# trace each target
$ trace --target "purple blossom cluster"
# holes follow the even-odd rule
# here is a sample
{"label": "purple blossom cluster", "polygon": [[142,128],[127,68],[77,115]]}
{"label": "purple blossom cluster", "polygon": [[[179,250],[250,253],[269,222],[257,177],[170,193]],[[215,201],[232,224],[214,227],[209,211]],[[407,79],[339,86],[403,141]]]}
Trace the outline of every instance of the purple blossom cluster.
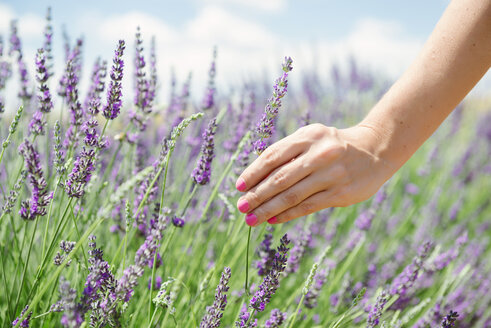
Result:
{"label": "purple blossom cluster", "polygon": [[211,164],[214,157],[214,138],[216,131],[217,127],[216,118],[213,118],[209,123],[207,129],[203,133],[203,142],[201,148],[201,155],[199,159],[196,167],[193,171],[191,176],[193,177],[195,183],[201,185],[205,185],[209,183],[211,174]]}
{"label": "purple blossom cluster", "polygon": [[270,138],[274,132],[274,123],[281,105],[281,99],[286,95],[288,84],[288,74],[292,69],[292,60],[290,57],[286,57],[282,65],[283,75],[275,81],[273,88],[273,96],[269,99],[262,117],[256,128],[256,135],[257,139],[254,143],[254,149],[257,154],[261,154],[267,147],[266,139]]}
{"label": "purple blossom cluster", "polygon": [[27,138],[19,148],[20,152],[24,158],[25,166],[28,173],[29,180],[32,188],[32,194],[30,199],[22,202],[19,213],[22,218],[26,220],[33,220],[37,217],[46,215],[47,211],[46,207],[48,206],[54,194],[48,192],[48,185],[43,173],[40,162],[40,156],[38,152]]}
{"label": "purple blossom cluster", "polygon": [[215,86],[216,66],[216,61],[217,51],[216,46],[213,51],[213,57],[211,65],[209,72],[209,77],[208,84],[204,97],[202,101],[202,106],[201,106],[203,110],[208,110],[213,108],[215,104],[215,96],[216,90]]}
{"label": "purple blossom cluster", "polygon": [[230,279],[231,275],[231,268],[225,267],[222,273],[219,284],[218,284],[215,295],[215,300],[212,306],[206,307],[207,314],[203,318],[200,324],[200,328],[216,328],[220,326],[221,319],[223,316],[223,312],[227,304],[227,293],[229,289],[228,283]]}
{"label": "purple blossom cluster", "polygon": [[275,293],[279,286],[279,278],[281,274],[286,268],[288,248],[290,241],[285,234],[280,241],[280,246],[278,246],[272,266],[272,269],[267,273],[257,291],[251,299],[249,306],[253,309],[259,312],[264,311],[266,305],[270,302],[271,298]]}
{"label": "purple blossom cluster", "polygon": [[109,84],[107,95],[107,103],[103,110],[103,114],[105,118],[109,120],[113,120],[119,115],[122,105],[122,82],[123,74],[124,62],[122,58],[124,53],[125,48],[125,44],[124,40],[119,40],[118,47],[116,51],[114,56],[112,69],[110,74],[111,80]]}

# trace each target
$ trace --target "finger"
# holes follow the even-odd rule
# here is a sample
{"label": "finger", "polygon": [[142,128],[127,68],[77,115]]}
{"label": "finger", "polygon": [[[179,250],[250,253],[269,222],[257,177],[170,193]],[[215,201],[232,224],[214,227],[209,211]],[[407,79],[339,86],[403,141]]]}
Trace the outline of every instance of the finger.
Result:
{"label": "finger", "polygon": [[322,181],[317,174],[313,174],[302,180],[288,189],[282,192],[258,207],[252,213],[257,219],[254,226],[256,226],[297,205],[307,199],[312,195],[324,190],[329,186],[326,181]]}
{"label": "finger", "polygon": [[292,207],[270,219],[268,221],[269,224],[277,224],[284,223],[303,216],[308,215],[326,208],[331,207],[337,207],[338,200],[339,190],[330,189],[330,190],[321,191],[309,197],[298,204]]}
{"label": "finger", "polygon": [[295,157],[299,156],[303,151],[305,143],[300,141],[292,134],[268,147],[251,165],[244,170],[237,180],[236,185],[237,190],[243,192],[252,188],[267,176],[271,172],[280,166],[286,163]]}
{"label": "finger", "polygon": [[237,205],[238,209],[243,213],[251,212],[256,208],[269,199],[289,188],[312,173],[312,169],[304,162],[307,160],[305,155],[301,155],[301,156],[283,165],[275,170],[266,178],[246,193],[238,200]]}

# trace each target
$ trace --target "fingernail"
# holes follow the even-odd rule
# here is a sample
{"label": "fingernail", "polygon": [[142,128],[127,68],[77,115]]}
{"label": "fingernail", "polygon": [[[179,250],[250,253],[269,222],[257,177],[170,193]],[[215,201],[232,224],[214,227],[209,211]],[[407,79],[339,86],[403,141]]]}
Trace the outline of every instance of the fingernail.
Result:
{"label": "fingernail", "polygon": [[238,202],[237,206],[240,212],[245,213],[249,210],[249,205],[246,199],[240,199]]}
{"label": "fingernail", "polygon": [[256,214],[250,213],[248,214],[247,214],[245,218],[246,224],[250,226],[254,226],[258,221]]}
{"label": "fingernail", "polygon": [[245,182],[242,178],[238,178],[238,179],[236,183],[236,189],[241,192],[246,190],[246,186]]}
{"label": "fingernail", "polygon": [[271,218],[266,221],[270,224],[276,224],[278,220],[276,217],[273,217]]}

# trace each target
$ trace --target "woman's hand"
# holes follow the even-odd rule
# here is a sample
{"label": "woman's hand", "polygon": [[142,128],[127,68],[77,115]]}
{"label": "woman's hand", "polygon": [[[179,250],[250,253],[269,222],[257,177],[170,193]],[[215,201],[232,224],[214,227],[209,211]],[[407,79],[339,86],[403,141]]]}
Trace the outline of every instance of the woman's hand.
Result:
{"label": "woman's hand", "polygon": [[319,124],[314,124],[300,128],[291,135],[268,147],[239,177],[236,184],[237,189],[245,193],[236,203],[241,212],[246,213],[246,223],[251,226],[256,226],[266,221],[271,224],[283,223],[328,207],[344,207],[370,198],[398,168],[398,165],[392,165],[378,156],[383,145],[379,141],[383,139],[372,127],[361,125],[341,130]]}

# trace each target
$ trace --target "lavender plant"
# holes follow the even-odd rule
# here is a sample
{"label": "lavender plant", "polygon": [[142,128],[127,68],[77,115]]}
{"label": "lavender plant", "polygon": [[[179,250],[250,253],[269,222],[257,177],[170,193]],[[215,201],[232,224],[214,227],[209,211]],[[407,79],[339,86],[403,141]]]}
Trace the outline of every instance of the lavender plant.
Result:
{"label": "lavender plant", "polygon": [[[351,207],[330,209],[272,228],[266,225],[248,229],[234,205],[239,196],[232,183],[252,159],[251,152],[261,153],[271,143],[310,121],[345,127],[361,117],[376,103],[388,83],[349,58],[347,72],[334,65],[330,80],[321,71],[304,71],[289,77],[293,61],[287,56],[270,95],[268,82],[253,78],[223,91],[216,81],[219,60],[214,54],[204,95],[192,93],[191,76],[158,76],[159,55],[152,40],[148,54],[143,52],[147,36],[139,32],[135,37],[135,61],[125,61],[125,41],[119,40],[114,56],[102,52],[87,75],[83,70],[83,45],[92,41],[79,39],[72,43],[67,33],[58,41],[48,8],[43,46],[36,54],[25,54],[18,23],[14,21],[5,43],[0,37],[0,208],[0,326],[23,327],[321,327],[464,327],[491,327],[490,266],[491,168],[489,164],[491,116],[471,99],[439,130],[374,198]],[[54,51],[58,42],[65,43],[64,65],[55,68]],[[123,89],[127,68],[133,64],[135,90]],[[28,64],[34,64],[36,81],[29,79]],[[61,72],[61,80],[53,81],[54,72]],[[4,97],[12,89],[19,97]],[[300,84],[288,84],[290,78],[299,79]],[[167,102],[161,91],[172,94]],[[191,113],[202,108],[207,113]],[[292,92],[285,103],[287,89]]]}

